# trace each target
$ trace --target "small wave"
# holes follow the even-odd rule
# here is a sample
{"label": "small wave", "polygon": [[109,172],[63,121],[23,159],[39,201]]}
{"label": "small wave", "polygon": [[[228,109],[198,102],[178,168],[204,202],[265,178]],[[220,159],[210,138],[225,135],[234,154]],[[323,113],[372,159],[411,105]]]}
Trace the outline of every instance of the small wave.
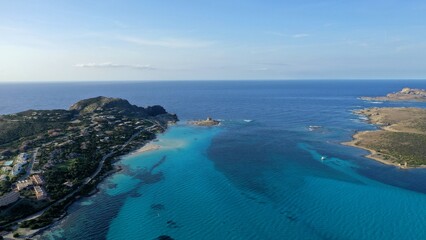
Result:
{"label": "small wave", "polygon": [[311,125],[307,127],[309,131],[314,131],[318,130],[322,128],[322,126]]}
{"label": "small wave", "polygon": [[376,104],[383,104],[383,102],[376,101],[372,101],[371,103]]}
{"label": "small wave", "polygon": [[247,119],[243,120],[243,121],[248,123],[253,122],[253,120]]}

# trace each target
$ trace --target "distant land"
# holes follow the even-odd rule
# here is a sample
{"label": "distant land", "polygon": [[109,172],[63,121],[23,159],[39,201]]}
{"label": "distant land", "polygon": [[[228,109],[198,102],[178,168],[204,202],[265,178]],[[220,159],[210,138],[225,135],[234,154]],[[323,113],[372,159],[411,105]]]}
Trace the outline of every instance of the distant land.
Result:
{"label": "distant land", "polygon": [[352,141],[344,144],[365,149],[370,151],[369,158],[388,164],[394,165],[402,168],[419,167],[426,167],[426,109],[414,108],[372,108],[355,111],[355,113],[368,117],[370,123],[380,126],[380,130],[359,132],[354,135]]}
{"label": "distant land", "polygon": [[400,92],[390,93],[385,96],[377,97],[361,97],[362,100],[373,101],[426,101],[426,90],[420,89],[403,88]]}
{"label": "distant land", "polygon": [[0,231],[14,232],[18,229],[22,237],[30,237],[56,220],[65,216],[67,207],[77,198],[94,192],[98,183],[107,175],[118,170],[113,167],[112,162],[119,157],[143,146],[148,142],[156,137],[157,133],[164,132],[168,125],[178,121],[177,115],[167,113],[163,107],[158,105],[144,108],[133,105],[124,99],[104,97],[97,97],[80,101],[71,106],[68,110],[30,110],[14,114],[0,115]]}

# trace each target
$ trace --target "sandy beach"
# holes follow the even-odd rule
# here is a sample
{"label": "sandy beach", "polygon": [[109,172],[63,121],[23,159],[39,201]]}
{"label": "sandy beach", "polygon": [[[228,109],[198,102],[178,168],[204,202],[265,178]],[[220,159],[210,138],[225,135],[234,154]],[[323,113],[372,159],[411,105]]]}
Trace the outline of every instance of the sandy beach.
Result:
{"label": "sandy beach", "polygon": [[366,150],[370,152],[370,154],[365,155],[365,157],[382,163],[387,165],[391,165],[396,167],[405,169],[414,168],[420,168],[418,167],[408,167],[410,166],[404,167],[406,166],[399,164],[401,163],[397,163],[387,160],[386,160],[378,153],[374,150],[363,146],[357,145],[358,141],[357,137],[361,134],[366,132],[358,132],[352,137],[354,138],[352,141],[348,142],[344,142],[341,144],[348,146],[354,147]]}
{"label": "sandy beach", "polygon": [[133,154],[140,154],[145,152],[157,150],[161,148],[160,146],[155,144],[150,143],[148,144],[147,144],[137,150],[132,153]]}

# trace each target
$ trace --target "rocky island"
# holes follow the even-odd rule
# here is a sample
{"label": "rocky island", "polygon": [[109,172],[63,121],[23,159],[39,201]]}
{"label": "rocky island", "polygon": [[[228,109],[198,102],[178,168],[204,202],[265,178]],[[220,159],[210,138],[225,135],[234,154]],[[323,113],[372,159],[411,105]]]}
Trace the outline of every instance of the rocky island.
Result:
{"label": "rocky island", "polygon": [[369,158],[388,164],[394,165],[402,168],[419,167],[426,167],[426,109],[414,108],[372,108],[356,111],[355,113],[367,117],[370,123],[378,125],[381,129],[374,131],[365,131],[356,133],[352,142],[344,143],[348,145],[365,149],[370,151]]}
{"label": "rocky island", "polygon": [[420,89],[403,88],[401,91],[393,93],[387,94],[386,96],[374,97],[361,97],[362,100],[373,101],[426,101],[426,90]]}
{"label": "rocky island", "polygon": [[220,124],[220,121],[212,119],[211,117],[206,118],[208,119],[203,120],[189,121],[189,125],[190,124],[198,126],[216,126]]}
{"label": "rocky island", "polygon": [[[176,115],[167,113],[165,109],[158,105],[144,108],[133,105],[124,99],[103,97],[97,97],[80,101],[71,106],[68,110],[30,110],[14,114],[0,115],[0,231],[14,232],[17,236],[23,232],[34,234],[36,230],[47,226],[57,219],[65,215],[67,207],[77,198],[91,193],[99,182],[108,174],[114,171],[113,160],[138,148],[155,138],[156,134],[165,131],[169,123],[174,123],[179,120]],[[32,237],[28,234],[22,237]]]}

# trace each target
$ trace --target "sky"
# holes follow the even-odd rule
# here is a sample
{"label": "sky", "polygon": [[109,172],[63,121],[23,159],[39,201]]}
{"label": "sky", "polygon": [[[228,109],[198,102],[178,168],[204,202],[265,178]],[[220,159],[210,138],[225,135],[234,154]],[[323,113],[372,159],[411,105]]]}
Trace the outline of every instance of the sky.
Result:
{"label": "sky", "polygon": [[65,1],[52,0],[14,1],[0,0],[0,82],[128,80],[241,80],[284,79],[426,79],[426,0],[270,0],[192,0],[178,1],[174,0],[130,1],[121,0],[83,1],[79,0]]}

